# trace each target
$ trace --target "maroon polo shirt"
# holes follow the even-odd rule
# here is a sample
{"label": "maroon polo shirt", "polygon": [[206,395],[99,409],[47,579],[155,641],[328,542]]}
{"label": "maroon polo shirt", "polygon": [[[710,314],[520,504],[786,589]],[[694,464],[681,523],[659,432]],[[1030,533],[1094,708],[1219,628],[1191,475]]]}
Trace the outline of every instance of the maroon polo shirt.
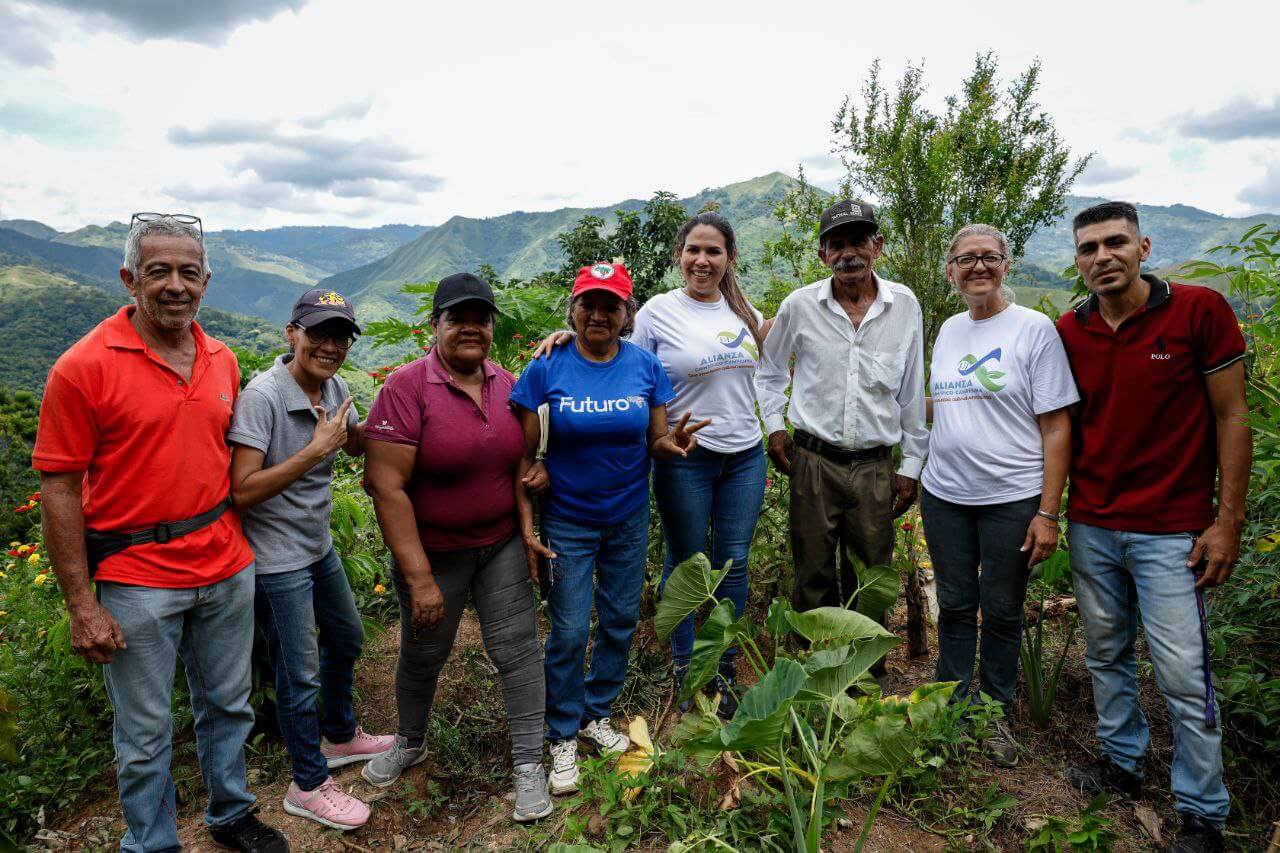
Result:
{"label": "maroon polo shirt", "polygon": [[1207,287],[1169,283],[1146,273],[1151,292],[1147,303],[1114,330],[1101,318],[1095,295],[1060,317],[1058,325],[1081,398],[1073,419],[1073,446],[1067,516],[1071,520],[1115,530],[1152,533],[1199,531],[1213,523],[1217,452],[1215,420],[1203,378],[1245,357],[1245,343],[1236,317],[1224,297]]}
{"label": "maroon polo shirt", "polygon": [[446,551],[483,547],[502,541],[516,531],[514,472],[523,452],[523,432],[508,403],[515,376],[486,360],[481,408],[455,382],[434,352],[394,371],[385,382],[368,416],[364,433],[367,439],[411,445],[417,448],[416,463],[407,487],[425,550]]}

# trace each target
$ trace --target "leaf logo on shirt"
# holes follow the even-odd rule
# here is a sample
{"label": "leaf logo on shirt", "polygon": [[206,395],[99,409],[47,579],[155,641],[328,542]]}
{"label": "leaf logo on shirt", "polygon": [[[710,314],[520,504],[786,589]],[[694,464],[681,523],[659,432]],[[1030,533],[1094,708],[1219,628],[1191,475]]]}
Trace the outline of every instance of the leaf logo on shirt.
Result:
{"label": "leaf logo on shirt", "polygon": [[749,332],[744,326],[736,336],[732,332],[724,331],[718,333],[717,338],[721,344],[730,349],[741,348],[750,355],[753,360],[758,360],[758,352],[754,344],[754,341],[748,342]]}
{"label": "leaf logo on shirt", "polygon": [[967,376],[972,374],[983,387],[992,392],[1000,392],[1005,386],[995,381],[1003,377],[1005,373],[999,370],[989,370],[985,365],[989,361],[999,362],[1001,355],[1001,348],[997,348],[980,358],[977,358],[971,354],[964,356],[959,362],[958,371],[961,376]]}

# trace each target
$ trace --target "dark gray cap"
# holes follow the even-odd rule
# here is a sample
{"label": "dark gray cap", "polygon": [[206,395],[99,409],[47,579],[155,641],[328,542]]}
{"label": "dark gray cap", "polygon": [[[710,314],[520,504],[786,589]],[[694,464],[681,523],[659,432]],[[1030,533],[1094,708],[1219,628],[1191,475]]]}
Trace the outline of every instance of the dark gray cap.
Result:
{"label": "dark gray cap", "polygon": [[489,284],[482,279],[470,273],[458,273],[445,277],[439,281],[433,298],[432,313],[436,314],[448,308],[466,301],[475,300],[481,301],[489,305],[494,312],[498,311],[492,289]]}
{"label": "dark gray cap", "polygon": [[820,218],[820,240],[829,232],[835,229],[846,225],[862,223],[870,225],[873,232],[878,230],[878,225],[875,219],[875,212],[873,206],[862,200],[841,200],[823,211]]}
{"label": "dark gray cap", "polygon": [[362,333],[356,322],[354,309],[350,302],[335,291],[321,288],[307,291],[298,299],[293,308],[290,323],[305,328],[311,328],[330,319],[342,319],[350,322],[357,335]]}

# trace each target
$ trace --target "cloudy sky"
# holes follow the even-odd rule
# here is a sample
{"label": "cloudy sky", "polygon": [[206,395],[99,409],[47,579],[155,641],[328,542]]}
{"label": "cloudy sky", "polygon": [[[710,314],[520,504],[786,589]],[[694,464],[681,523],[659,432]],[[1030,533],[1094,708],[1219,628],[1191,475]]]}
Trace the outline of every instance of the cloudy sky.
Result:
{"label": "cloudy sky", "polygon": [[1075,191],[1156,204],[1185,203],[1227,215],[1280,211],[1280,75],[1275,74],[1280,2],[1202,2],[943,3],[723,2],[403,2],[320,0],[0,0],[0,218],[33,218],[63,229],[128,217],[133,210],[197,211],[210,229],[305,224],[439,223],[451,216],[604,204],[665,189],[684,195],[803,163],[819,184],[837,179],[829,122],[845,95],[860,93],[872,59],[894,80],[910,62],[923,62],[933,104],[957,90],[979,50],[993,49],[1010,79],[1038,58],[1044,64],[1039,99],[1072,150],[1097,156]]}

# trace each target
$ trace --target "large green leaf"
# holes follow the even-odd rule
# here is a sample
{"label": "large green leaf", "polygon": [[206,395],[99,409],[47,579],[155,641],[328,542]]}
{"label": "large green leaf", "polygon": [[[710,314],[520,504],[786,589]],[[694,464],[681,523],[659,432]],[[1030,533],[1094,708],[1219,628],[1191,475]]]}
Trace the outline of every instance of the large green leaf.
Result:
{"label": "large green leaf", "polygon": [[672,744],[705,768],[724,750],[719,735],[723,725],[710,708],[700,708],[683,714],[672,733]]}
{"label": "large green leaf", "polygon": [[768,633],[776,639],[780,639],[784,634],[790,631],[790,625],[787,614],[794,611],[789,602],[782,598],[775,598],[771,603],[768,609],[765,621],[765,627]]}
{"label": "large green leaf", "polygon": [[794,612],[787,613],[787,619],[795,630],[816,646],[832,646],[856,640],[862,640],[892,634],[872,619],[860,613],[840,607],[822,607],[800,613]]}
{"label": "large green leaf", "polygon": [[771,746],[775,743],[787,719],[794,698],[806,679],[803,667],[791,659],[779,658],[767,675],[744,695],[733,718],[718,734],[723,749],[738,750]]}
{"label": "large green leaf", "polygon": [[847,558],[854,567],[859,585],[855,608],[859,613],[875,619],[893,606],[899,595],[899,572],[891,566],[868,566],[858,559],[851,549],[846,549]]}
{"label": "large green leaf", "polygon": [[809,676],[798,698],[803,701],[832,701],[836,696],[841,695],[863,675],[877,661],[903,640],[893,635],[885,633],[837,647],[815,651],[805,662],[804,668]]}
{"label": "large green leaf", "polygon": [[880,776],[896,772],[912,759],[915,738],[908,728],[906,704],[889,701],[869,703],[870,713],[860,721],[842,741],[843,750],[838,754],[842,767],[863,776]]}
{"label": "large green leaf", "polygon": [[705,602],[714,597],[715,590],[730,568],[729,562],[721,570],[713,570],[705,554],[698,553],[676,566],[664,585],[662,595],[657,607],[654,619],[654,630],[659,640],[666,640],[681,622]]}
{"label": "large green leaf", "polygon": [[728,599],[722,599],[712,610],[700,628],[695,639],[688,671],[680,688],[679,701],[685,701],[710,681],[717,671],[717,666],[724,652],[737,641],[741,634],[750,632],[751,625],[749,616],[744,615],[743,620],[734,621],[734,603]]}
{"label": "large green leaf", "polygon": [[908,714],[912,729],[922,734],[946,705],[959,682],[939,682],[922,685],[914,690],[908,698]]}

